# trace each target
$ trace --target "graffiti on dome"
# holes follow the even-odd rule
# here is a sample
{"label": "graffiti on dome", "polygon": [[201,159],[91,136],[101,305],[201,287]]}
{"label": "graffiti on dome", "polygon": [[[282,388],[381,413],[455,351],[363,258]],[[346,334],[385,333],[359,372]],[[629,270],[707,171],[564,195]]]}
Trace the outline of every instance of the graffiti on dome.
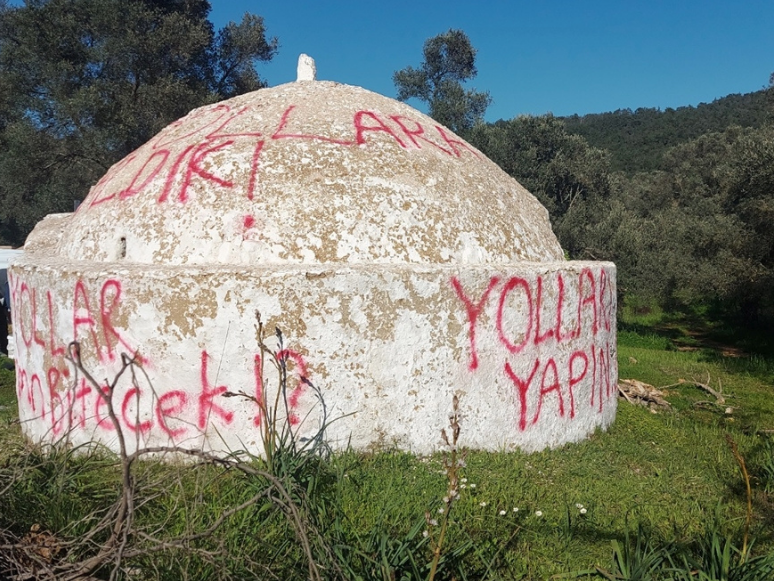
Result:
{"label": "graffiti on dome", "polygon": [[615,345],[611,343],[611,328],[614,324],[615,297],[609,274],[604,268],[583,268],[574,280],[567,280],[561,271],[531,278],[492,276],[485,287],[467,290],[457,277],[451,278],[451,285],[463,308],[467,329],[469,358],[467,365],[470,373],[476,373],[481,364],[477,345],[479,337],[485,332],[499,346],[502,372],[512,384],[518,430],[524,431],[537,424],[545,413],[573,421],[579,405],[587,405],[602,414],[604,406],[617,396],[615,364]]}
{"label": "graffiti on dome", "polygon": [[[115,321],[121,307],[123,289],[120,280],[109,278],[97,286],[78,279],[72,290],[72,306],[63,313],[56,308],[50,290],[42,291],[29,285],[21,278],[11,276],[11,291],[18,336],[16,358],[29,364],[17,366],[16,387],[20,408],[25,418],[45,423],[56,438],[75,429],[114,431],[115,425],[109,415],[106,400],[86,378],[79,377],[67,356],[70,341],[78,341],[82,354],[95,353],[101,370],[113,379],[123,366],[121,354],[136,354],[143,367],[153,369],[153,359],[138,352],[138,348]],[[245,405],[219,397],[231,388],[218,382],[211,354],[203,348],[197,361],[187,362],[197,372],[198,380],[193,385],[169,387],[153,385],[144,373],[119,381],[112,396],[115,418],[123,430],[146,437],[152,434],[168,437],[175,441],[207,432],[210,426],[229,426],[235,421],[234,409]],[[286,365],[292,387],[288,399],[290,425],[299,424],[298,410],[308,372],[305,357],[292,349],[283,349],[276,354]],[[263,361],[260,353],[245,363],[245,373],[254,379],[251,395],[255,403],[254,427],[260,426],[261,416],[258,402],[263,401]],[[65,341],[59,324],[65,319],[69,322]],[[99,387],[106,396],[109,392],[108,384]]]}
{"label": "graffiti on dome", "polygon": [[[338,137],[304,132],[298,128],[297,118],[302,114],[295,105],[288,106],[280,118],[274,121],[274,125],[252,131],[232,131],[229,127],[252,110],[251,106],[234,108],[226,103],[200,109],[172,124],[144,146],[112,167],[95,186],[89,196],[90,201],[78,208],[92,207],[111,200],[126,200],[144,192],[159,178],[161,185],[157,203],[188,201],[192,185],[202,181],[227,190],[232,190],[252,200],[255,196],[260,176],[261,157],[272,142],[279,140],[320,141],[343,147],[367,146],[376,134],[381,134],[401,149],[416,149],[431,148],[451,157],[467,155],[481,156],[476,150],[441,126],[436,124],[429,127],[417,120],[401,115],[386,115],[375,111],[359,110],[353,113],[348,136]],[[237,144],[235,155],[245,157],[245,166],[250,168],[247,179],[233,179],[206,169],[205,161],[210,157],[230,151]],[[181,127],[188,129],[185,133],[171,137]],[[130,174],[129,184],[122,188],[123,178]],[[158,185],[152,191],[159,192]]]}
{"label": "graffiti on dome", "polygon": [[[75,279],[66,289],[66,305],[54,300],[51,289],[37,288],[20,276],[11,276],[10,282],[17,337],[17,394],[23,417],[46,426],[55,437],[80,429],[98,433],[114,431],[116,420],[121,428],[142,438],[166,438],[177,442],[228,426],[260,430],[260,405],[264,400],[264,354],[246,351],[228,379],[219,378],[219,360],[216,349],[206,345],[188,352],[190,361],[180,361],[186,371],[178,377],[150,380],[155,372],[154,354],[145,353],[125,321],[126,311],[135,307],[126,303],[126,289],[119,278]],[[463,273],[451,278],[443,295],[463,327],[458,339],[465,348],[461,365],[482,385],[494,378],[494,388],[507,391],[512,404],[514,429],[523,432],[556,420],[571,422],[607,411],[617,398],[615,348],[615,290],[612,272],[602,265],[577,269],[524,273],[518,275]],[[110,391],[106,382],[98,388],[79,375],[67,355],[71,341],[77,341],[90,364],[98,368],[101,382],[116,376],[124,364],[121,356],[136,354],[146,372],[122,378],[111,397],[115,417],[111,419],[104,395]],[[288,368],[288,422],[299,426],[309,368],[305,356],[293,349],[282,349],[276,355]],[[248,392],[253,400],[246,409],[244,400],[222,398],[225,392]]]}

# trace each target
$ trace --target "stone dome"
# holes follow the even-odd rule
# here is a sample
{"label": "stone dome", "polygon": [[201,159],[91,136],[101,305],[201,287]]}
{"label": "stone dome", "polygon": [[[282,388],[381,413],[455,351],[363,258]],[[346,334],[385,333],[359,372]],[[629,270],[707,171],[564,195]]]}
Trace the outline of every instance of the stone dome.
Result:
{"label": "stone dome", "polygon": [[92,190],[51,246],[53,254],[69,260],[177,265],[248,265],[292,263],[492,264],[563,260],[563,252],[550,226],[547,211],[530,193],[476,149],[411,106],[360,88],[331,82],[301,81],[258,91],[192,111],[111,168]]}
{"label": "stone dome", "polygon": [[[534,197],[472,146],[410,106],[356,87],[313,80],[308,61],[299,81],[197,109],[112,167],[73,214],[50,215],[27,238],[23,253],[9,268],[20,418],[24,433],[40,443],[64,440],[75,446],[99,442],[117,451],[119,427],[131,452],[139,446],[181,445],[226,454],[242,449],[261,455],[260,402],[285,402],[276,411],[299,438],[313,437],[325,426],[325,440],[334,449],[398,448],[427,454],[436,450],[454,396],[466,421],[464,446],[492,450],[537,450],[581,439],[614,421],[617,403],[615,266],[611,263],[566,261],[550,226],[547,212]],[[284,362],[288,384],[282,384],[278,366],[267,365],[256,312],[265,328],[284,331],[273,358]],[[75,341],[91,377],[115,382],[106,402],[104,387],[80,374],[66,354]],[[125,374],[127,356],[143,373]],[[250,394],[245,398],[225,398],[226,393]],[[280,385],[287,387],[287,398],[279,398]]]}

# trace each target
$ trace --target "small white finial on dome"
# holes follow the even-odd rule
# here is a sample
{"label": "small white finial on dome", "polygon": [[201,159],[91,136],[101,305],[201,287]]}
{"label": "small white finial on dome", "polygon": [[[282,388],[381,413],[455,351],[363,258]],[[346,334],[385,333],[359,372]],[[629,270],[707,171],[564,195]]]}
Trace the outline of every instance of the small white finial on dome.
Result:
{"label": "small white finial on dome", "polygon": [[305,54],[301,54],[298,59],[297,74],[297,81],[312,81],[316,80],[316,67],[314,59]]}

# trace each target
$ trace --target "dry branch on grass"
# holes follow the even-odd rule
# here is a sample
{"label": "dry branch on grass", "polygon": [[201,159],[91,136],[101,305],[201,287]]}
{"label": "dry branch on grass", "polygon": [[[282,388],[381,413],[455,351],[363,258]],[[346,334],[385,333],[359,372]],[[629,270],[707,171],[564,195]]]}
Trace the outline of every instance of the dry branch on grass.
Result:
{"label": "dry branch on grass", "polygon": [[671,407],[669,403],[664,398],[664,393],[653,386],[635,379],[621,379],[618,383],[618,388],[619,392],[630,404],[647,406],[653,411],[665,410]]}
{"label": "dry branch on grass", "polygon": [[717,390],[710,386],[711,378],[708,372],[706,383],[695,380],[689,381],[680,378],[676,383],[656,388],[651,385],[635,379],[620,379],[618,385],[619,392],[629,403],[647,406],[653,411],[669,409],[670,405],[664,398],[665,390],[678,387],[693,386],[713,396],[715,401],[698,401],[692,404],[696,407],[722,408],[727,415],[733,412],[733,407],[726,407],[726,399],[728,395],[723,393],[722,385],[718,379],[719,386]]}
{"label": "dry branch on grass", "polygon": [[711,377],[708,372],[706,384],[697,380],[687,381],[680,378],[677,383],[666,386],[663,389],[681,386],[693,386],[704,391],[716,398],[714,403],[718,405],[724,405],[726,402],[722,387],[722,383],[718,379],[719,386],[717,391],[710,386]]}
{"label": "dry branch on grass", "polygon": [[727,415],[733,413],[733,407],[726,407],[726,397],[732,397],[723,393],[722,383],[718,377],[718,389],[711,388],[711,377],[708,371],[706,382],[702,382],[695,379],[688,381],[680,378],[677,383],[666,386],[663,389],[687,386],[692,386],[705,392],[714,397],[715,401],[698,401],[693,403],[694,407],[706,407],[715,409],[720,407]]}
{"label": "dry branch on grass", "polygon": [[[81,581],[107,576],[112,581],[126,572],[126,561],[170,550],[183,550],[210,561],[227,556],[225,548],[216,542],[216,549],[210,550],[196,547],[198,542],[213,540],[218,530],[232,516],[266,502],[283,513],[293,531],[307,564],[307,578],[316,581],[322,578],[317,557],[321,556],[329,563],[334,560],[315,525],[305,502],[305,491],[285,475],[274,474],[266,463],[242,461],[237,454],[224,458],[201,450],[174,446],[143,447],[130,454],[127,450],[125,435],[114,408],[113,395],[120,378],[128,374],[134,387],[138,387],[137,377],[141,373],[148,381],[138,356],[123,355],[121,367],[105,391],[84,366],[79,343],[73,342],[68,346],[67,358],[76,370],[75,383],[80,375],[94,387],[103,399],[108,416],[115,430],[119,447],[117,462],[120,466],[120,491],[114,505],[102,515],[90,514],[80,523],[90,523],[89,531],[75,539],[63,539],[37,525],[22,537],[0,528],[0,579],[18,580]],[[171,538],[161,535],[163,527],[145,531],[136,522],[137,510],[152,499],[155,493],[142,483],[135,471],[139,459],[162,455],[178,456],[192,458],[199,464],[214,466],[225,471],[236,471],[262,483],[262,488],[245,501],[224,511],[210,524]],[[271,425],[277,429],[276,410],[263,405],[264,425]],[[262,327],[259,341],[263,350],[273,354],[280,371],[284,371],[285,361],[263,344]],[[293,448],[284,452],[294,454],[316,454],[315,450],[297,450]],[[287,378],[286,373],[280,373],[280,390],[284,393]]]}

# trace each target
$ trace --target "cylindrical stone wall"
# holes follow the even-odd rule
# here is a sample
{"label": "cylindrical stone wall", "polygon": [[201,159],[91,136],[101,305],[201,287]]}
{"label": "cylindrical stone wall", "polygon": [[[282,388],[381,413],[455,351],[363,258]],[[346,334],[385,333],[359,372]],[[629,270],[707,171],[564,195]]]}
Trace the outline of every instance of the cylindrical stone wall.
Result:
{"label": "cylindrical stone wall", "polygon": [[[273,401],[273,367],[265,364],[267,388],[258,383],[256,369],[260,362],[255,312],[260,312],[267,332],[266,344],[275,347],[274,326],[283,330],[291,422],[300,437],[316,432],[325,411],[330,422],[326,437],[333,447],[364,449],[395,446],[423,454],[438,449],[454,393],[460,398],[464,445],[489,450],[534,450],[578,440],[613,421],[616,409],[615,267],[610,263],[558,262],[468,266],[382,265],[289,265],[265,267],[201,267],[99,264],[21,259],[12,269],[11,280],[17,349],[17,390],[23,429],[35,441],[102,442],[116,449],[115,431],[102,398],[65,358],[69,341],[79,341],[83,360],[93,377],[111,383],[122,364],[121,355],[138,353],[143,366],[134,383],[126,373],[113,393],[113,406],[130,446],[178,444],[225,452],[241,449],[261,453],[258,407],[253,399],[222,396],[229,391]],[[319,389],[324,405],[299,377],[305,376]]]}

